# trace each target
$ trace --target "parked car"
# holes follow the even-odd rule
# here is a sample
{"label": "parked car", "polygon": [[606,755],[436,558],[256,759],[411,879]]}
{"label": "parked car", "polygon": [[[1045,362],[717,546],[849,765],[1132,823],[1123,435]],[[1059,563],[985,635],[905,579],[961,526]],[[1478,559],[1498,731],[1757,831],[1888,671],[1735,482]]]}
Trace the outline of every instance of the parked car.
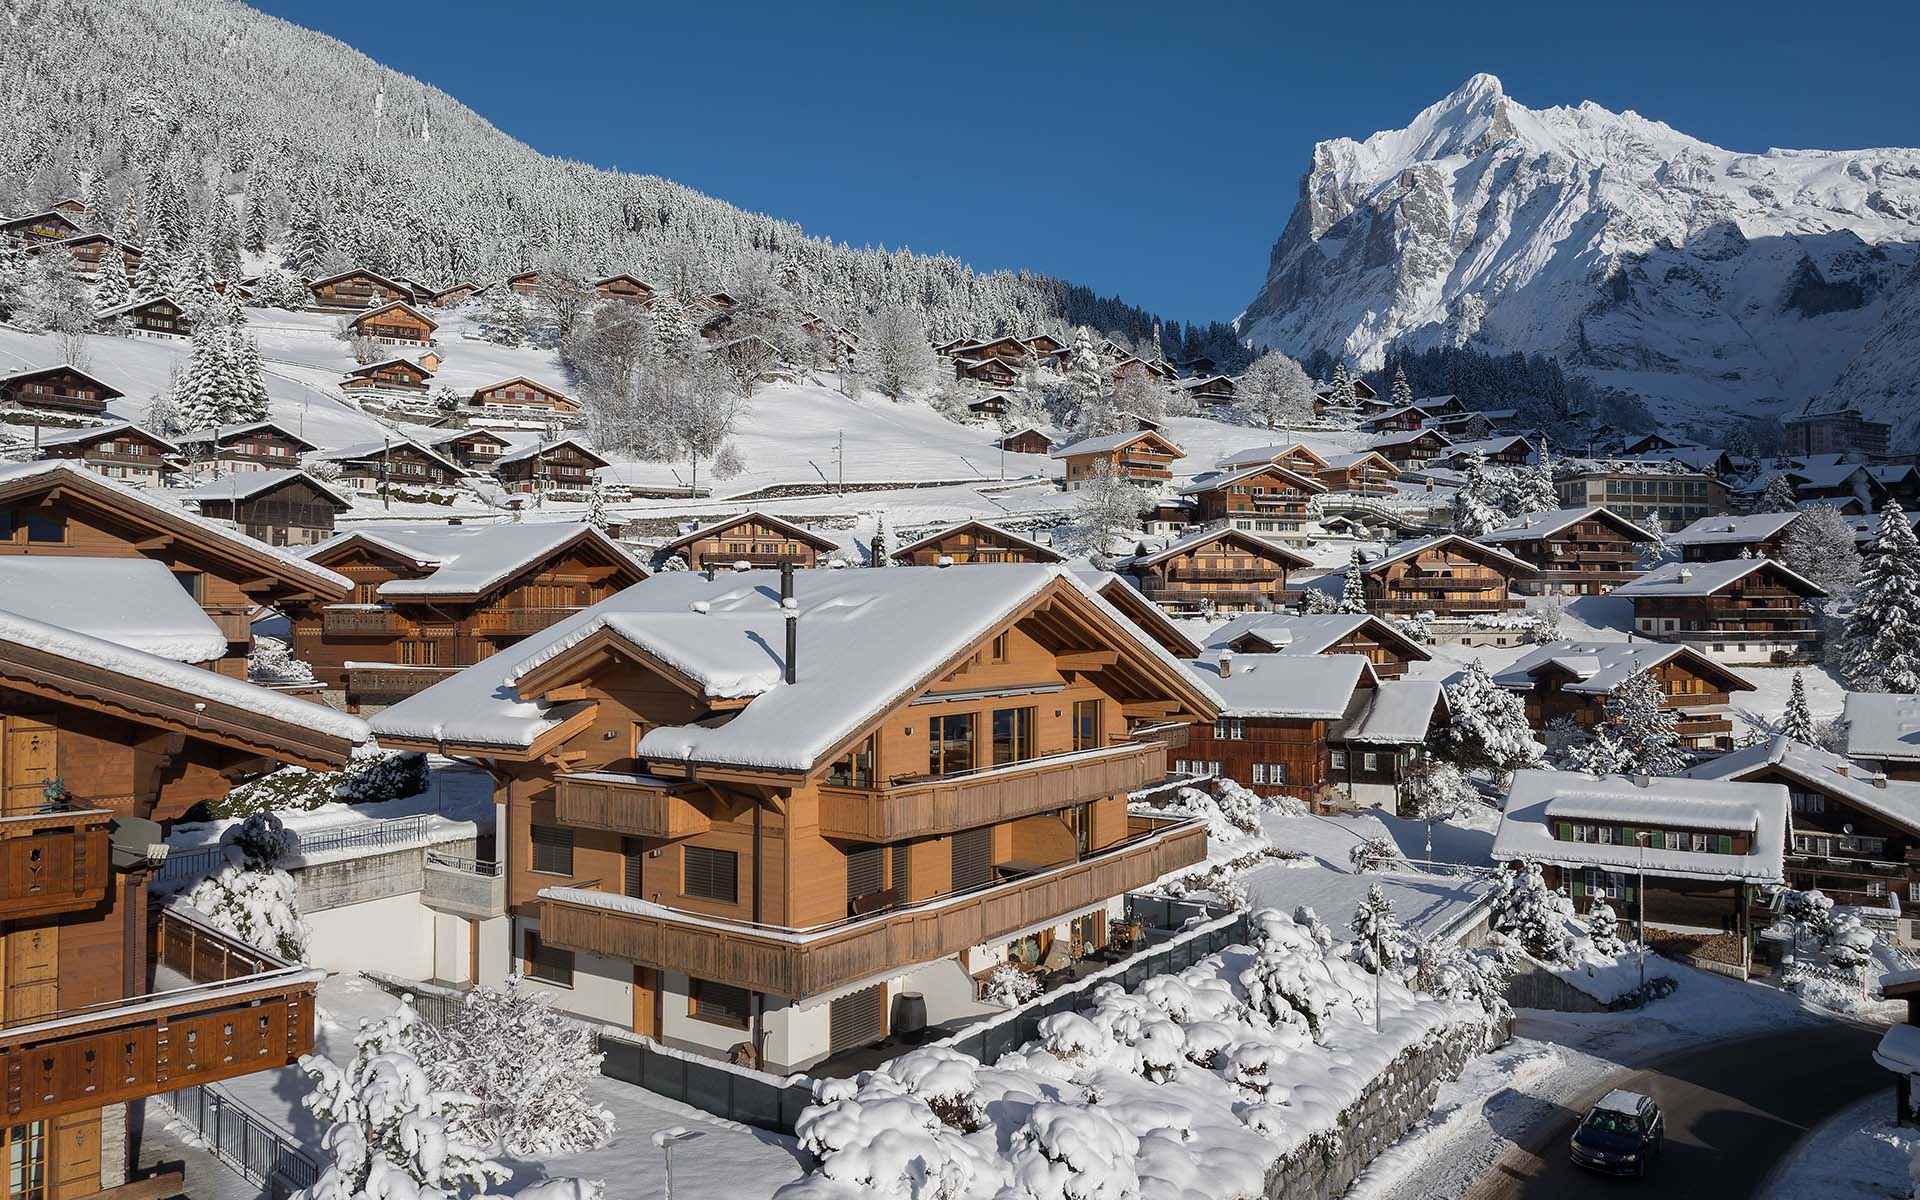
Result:
{"label": "parked car", "polygon": [[1570,1152],[1573,1163],[1593,1170],[1622,1175],[1644,1175],[1651,1161],[1661,1155],[1664,1135],[1664,1117],[1656,1103],[1648,1096],[1616,1088],[1602,1098],[1581,1121],[1571,1137]]}

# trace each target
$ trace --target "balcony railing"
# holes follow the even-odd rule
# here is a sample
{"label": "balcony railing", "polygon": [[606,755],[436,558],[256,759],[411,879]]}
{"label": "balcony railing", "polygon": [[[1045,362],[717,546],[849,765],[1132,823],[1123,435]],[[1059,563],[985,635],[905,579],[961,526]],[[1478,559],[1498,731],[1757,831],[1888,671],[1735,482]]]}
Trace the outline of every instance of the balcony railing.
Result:
{"label": "balcony railing", "polygon": [[322,628],[324,634],[333,636],[402,635],[410,631],[412,622],[394,610],[382,606],[360,605],[332,605],[322,608]]}
{"label": "balcony railing", "polygon": [[490,633],[534,633],[545,629],[583,610],[577,607],[528,608],[501,607],[481,610],[474,614],[473,624],[478,631]]}
{"label": "balcony railing", "polygon": [[562,825],[653,838],[683,838],[708,830],[711,819],[687,798],[688,793],[700,790],[696,785],[644,775],[607,772],[586,772],[556,776],[556,818]]}
{"label": "balcony railing", "polygon": [[0,921],[89,909],[105,900],[110,883],[110,828],[114,814],[105,808],[30,814],[0,818]]}
{"label": "balcony railing", "polygon": [[425,690],[457,672],[457,667],[432,667],[377,664],[350,664],[347,669],[348,691],[352,696],[363,700],[383,698],[388,699],[404,698]]}
{"label": "balcony railing", "polygon": [[27,1018],[0,1029],[0,1069],[6,1081],[0,1105],[9,1124],[21,1124],[292,1064],[314,1047],[314,991],[325,972],[291,965],[228,938],[188,915],[169,909],[161,913],[152,929],[156,990],[146,994]]}
{"label": "balcony railing", "polygon": [[1284,570],[1279,567],[1268,570],[1188,569],[1168,577],[1167,582],[1173,584],[1192,582],[1247,582],[1259,584],[1272,584],[1278,586],[1284,584]]}
{"label": "balcony railing", "polygon": [[1039,758],[974,772],[867,789],[822,787],[819,822],[822,834],[870,842],[887,842],[983,826],[1130,791],[1160,779],[1166,772],[1166,745],[1156,742],[1112,746]]}
{"label": "balcony railing", "polygon": [[1127,840],[1071,862],[984,887],[807,929],[761,925],[687,913],[643,901],[568,888],[543,890],[540,905],[542,944],[621,959],[781,996],[802,998],[859,980],[937,959],[1097,905],[1206,857],[1206,834],[1202,821],[1132,817]]}

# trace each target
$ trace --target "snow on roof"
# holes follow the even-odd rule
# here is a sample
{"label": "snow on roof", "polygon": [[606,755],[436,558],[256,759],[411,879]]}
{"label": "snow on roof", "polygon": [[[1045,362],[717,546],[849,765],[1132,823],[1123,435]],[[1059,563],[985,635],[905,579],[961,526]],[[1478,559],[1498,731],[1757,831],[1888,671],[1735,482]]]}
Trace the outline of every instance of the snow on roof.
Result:
{"label": "snow on roof", "polygon": [[[378,714],[377,730],[406,738],[525,748],[577,709],[521,699],[515,684],[533,670],[602,630],[630,642],[684,675],[712,699],[751,698],[751,702],[718,725],[656,726],[642,739],[636,757],[788,771],[811,771],[822,755],[927,681],[933,673],[1057,579],[1078,589],[1148,656],[1177,672],[1180,664],[1071,572],[1052,564],[992,564],[963,568],[901,567],[885,571],[797,571],[792,574],[797,610],[797,682],[784,683],[785,617],[779,601],[780,572],[765,570],[726,573],[709,582],[704,572],[663,572]],[[1202,683],[1195,690],[1214,698]]]}
{"label": "snow on roof", "polygon": [[1874,1062],[1898,1074],[1909,1075],[1920,1074],[1920,1026],[1896,1023],[1887,1029],[1873,1053]]}
{"label": "snow on roof", "polygon": [[723,518],[682,535],[666,545],[668,551],[684,546],[715,533],[749,521],[765,524],[785,532],[788,536],[815,544],[817,548],[825,550],[839,550],[838,544],[824,535],[758,510],[750,511]]}
{"label": "snow on roof", "polygon": [[1325,461],[1324,456],[1301,442],[1291,442],[1250,448],[1238,451],[1219,460],[1219,466],[1224,469],[1233,470],[1249,466],[1275,462],[1295,452],[1303,452],[1320,461]]}
{"label": "snow on roof", "polygon": [[192,429],[176,435],[175,441],[182,445],[195,444],[201,442],[222,440],[262,430],[270,430],[302,446],[313,448],[312,444],[292,433],[283,426],[271,420],[259,420],[250,422],[236,423]]}
{"label": "snow on roof", "polygon": [[1729,690],[1754,690],[1754,685],[1738,674],[1684,645],[1635,641],[1584,641],[1565,639],[1537,646],[1494,677],[1496,685],[1524,691],[1535,686],[1535,673],[1554,665],[1575,677],[1561,686],[1563,691],[1589,695],[1609,696],[1634,673],[1652,669],[1679,656],[1731,676],[1738,684]]}
{"label": "snow on roof", "polygon": [[71,429],[40,432],[37,436],[38,445],[42,447],[90,442],[97,439],[131,433],[144,437],[156,443],[169,452],[177,452],[178,446],[128,421],[118,421],[98,426],[88,426]]}
{"label": "snow on roof", "polygon": [[273,468],[259,471],[237,471],[189,490],[169,494],[181,501],[193,503],[252,498],[297,478],[330,498],[343,510],[351,508],[351,501],[325,482],[295,468]]}
{"label": "snow on roof", "polygon": [[1903,693],[1870,693],[1848,692],[1844,702],[1844,718],[1848,731],[1847,752],[1850,757],[1880,760],[1901,761],[1920,760],[1920,696]]}
{"label": "snow on roof", "polygon": [[[77,663],[100,668],[203,699],[255,712],[265,717],[357,743],[369,737],[367,722],[330,708],[86,633],[12,612],[0,611],[0,641],[22,646]],[[178,585],[169,580],[166,586],[179,590]],[[28,561],[18,557],[9,564]]]}
{"label": "snow on roof", "polygon": [[1346,730],[1344,740],[1350,743],[1406,745],[1424,743],[1428,736],[1435,712],[1445,703],[1445,692],[1440,680],[1382,680],[1374,690],[1373,699],[1359,719]]}
{"label": "snow on roof", "polygon": [[410,448],[439,464],[450,473],[462,476],[465,472],[460,466],[410,437],[395,437],[380,441],[362,442],[322,452],[315,456],[322,461],[345,462],[378,460],[392,451],[404,448]]}
{"label": "snow on roof", "polygon": [[1521,514],[1503,525],[1481,536],[1478,540],[1484,543],[1496,543],[1527,540],[1553,535],[1581,521],[1593,519],[1605,520],[1627,531],[1627,536],[1637,541],[1654,541],[1654,535],[1649,531],[1602,506],[1587,506],[1552,510],[1542,510]]}
{"label": "snow on roof", "polygon": [[595,541],[617,560],[632,565],[637,572],[645,572],[625,549],[591,525],[563,522],[530,522],[488,525],[410,524],[367,524],[338,535],[308,552],[315,555],[360,537],[422,564],[434,566],[434,572],[422,578],[389,580],[379,586],[378,595],[388,598],[476,595],[487,591],[580,538]]}
{"label": "snow on roof", "polygon": [[1451,440],[1440,430],[1430,427],[1423,427],[1417,429],[1383,433],[1373,438],[1369,444],[1371,448],[1377,450],[1430,437],[1436,438],[1444,445],[1451,445]]}
{"label": "snow on roof", "polygon": [[1303,490],[1317,492],[1327,491],[1326,486],[1294,469],[1276,462],[1263,461],[1246,467],[1199,477],[1192,483],[1180,489],[1180,495],[1197,495],[1218,490],[1270,471],[1276,472],[1288,478]]}
{"label": "snow on roof", "polygon": [[1521,573],[1530,575],[1536,573],[1536,568],[1504,550],[1482,544],[1458,534],[1441,534],[1428,537],[1408,540],[1389,546],[1383,556],[1363,566],[1368,573],[1376,572],[1390,565],[1415,556],[1427,550],[1449,543],[1456,543],[1490,557]]}
{"label": "snow on roof", "polygon": [[1198,545],[1224,537],[1243,539],[1295,566],[1304,567],[1313,565],[1311,561],[1293,550],[1255,534],[1228,526],[1213,526],[1184,532],[1171,538],[1144,538],[1137,543],[1136,552],[1117,566],[1153,564]]}
{"label": "snow on roof", "polygon": [[1684,528],[1668,536],[1669,543],[1680,546],[1695,545],[1750,544],[1764,541],[1777,535],[1801,515],[1798,511],[1781,513],[1758,513],[1743,515],[1724,514],[1699,518]]}
{"label": "snow on roof", "polygon": [[[1375,682],[1370,662],[1362,655],[1331,655],[1235,654],[1229,651],[1210,651],[1185,663],[1188,671],[1211,687],[1224,700],[1223,715],[1252,718],[1336,720],[1345,715],[1358,685]],[[1222,658],[1229,659],[1227,672],[1222,675]]]}
{"label": "snow on roof", "polygon": [[66,361],[57,363],[27,368],[0,376],[0,383],[29,379],[36,376],[59,371],[70,372],[90,381],[110,393],[105,398],[110,399],[121,398],[126,394],[106,383],[97,376]]}
{"label": "snow on roof", "polygon": [[[1781,883],[1789,796],[1784,785],[1668,777],[1649,778],[1644,784],[1626,776],[1598,776],[1550,770],[1517,771],[1508,793],[1492,853],[1497,861],[1527,860],[1628,871],[1644,865],[1650,874],[1698,879]],[[1749,854],[1736,854],[1591,842],[1556,841],[1551,834],[1554,820],[1581,819],[1665,829],[1739,830],[1754,833]]]}
{"label": "snow on roof", "polygon": [[186,663],[203,663],[227,655],[227,638],[161,562],[151,559],[25,555],[6,558],[4,590],[0,590],[0,609],[156,656]]}
{"label": "snow on roof", "polygon": [[1346,470],[1369,458],[1379,458],[1381,462],[1387,465],[1388,469],[1398,475],[1398,468],[1392,466],[1391,462],[1372,449],[1365,449],[1357,451],[1327,456],[1325,460],[1329,469]]}
{"label": "snow on roof", "polygon": [[1767,741],[1714,757],[1683,772],[1689,778],[1738,780],[1773,767],[1802,780],[1812,788],[1844,800],[1912,832],[1920,832],[1920,782],[1893,780],[1831,752],[1777,735]]}
{"label": "snow on roof", "polygon": [[1791,581],[1798,582],[1806,596],[1826,596],[1826,591],[1783,565],[1763,557],[1709,562],[1674,562],[1664,564],[1613,590],[1612,595],[1633,598],[1662,596],[1681,597],[1702,597],[1715,594],[1764,566],[1771,565]]}
{"label": "snow on roof", "polygon": [[1325,613],[1303,614],[1280,612],[1242,614],[1208,634],[1205,644],[1210,650],[1224,647],[1249,634],[1270,646],[1275,653],[1309,655],[1325,653],[1344,638],[1363,630],[1399,646],[1411,661],[1426,661],[1431,657],[1424,648],[1402,635],[1388,623],[1370,614]]}
{"label": "snow on roof", "polygon": [[494,461],[496,466],[527,460],[567,445],[605,464],[607,461],[578,437],[568,436],[555,441],[542,444],[537,442],[505,454]]}
{"label": "snow on roof", "polygon": [[1029,538],[984,521],[976,520],[966,520],[938,528],[919,538],[905,544],[892,552],[892,557],[897,559],[916,549],[937,541],[959,530],[970,528],[982,529],[1041,555],[1048,561],[1059,562],[1065,558],[1056,551]]}
{"label": "snow on roof", "polygon": [[110,490],[116,502],[165,523],[182,523],[223,545],[233,547],[240,553],[270,558],[290,573],[321,584],[329,591],[352,588],[349,579],[285,549],[274,547],[215,522],[156,499],[143,490],[124,485],[89,470],[71,460],[53,459],[14,464],[0,464],[0,491],[37,479],[60,480],[82,492]]}
{"label": "snow on roof", "polygon": [[1595,1105],[1596,1109],[1636,1116],[1649,1098],[1642,1094],[1622,1089],[1612,1089]]}
{"label": "snow on roof", "polygon": [[[1488,455],[1504,452],[1517,442],[1527,447],[1529,454],[1533,451],[1532,443],[1522,435],[1508,435],[1463,442],[1453,442],[1446,451],[1450,455],[1470,454],[1475,451]],[[1466,420],[1480,414],[1460,414],[1458,419]]]}
{"label": "snow on roof", "polygon": [[1052,458],[1060,458],[1116,450],[1148,437],[1158,437],[1178,451],[1178,447],[1157,430],[1144,429],[1083,439],[1050,452]]}

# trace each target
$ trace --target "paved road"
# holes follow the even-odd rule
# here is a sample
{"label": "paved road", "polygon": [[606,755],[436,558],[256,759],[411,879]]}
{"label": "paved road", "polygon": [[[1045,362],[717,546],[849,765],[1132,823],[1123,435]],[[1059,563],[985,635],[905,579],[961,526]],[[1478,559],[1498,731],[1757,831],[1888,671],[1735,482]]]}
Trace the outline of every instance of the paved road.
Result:
{"label": "paved road", "polygon": [[[1472,1200],[1640,1196],[1733,1198],[1753,1196],[1769,1173],[1811,1129],[1847,1105],[1875,1091],[1886,1089],[1891,1103],[1891,1076],[1870,1059],[1881,1031],[1850,1024],[1835,1023],[1717,1044],[1665,1058],[1648,1068],[1621,1072],[1578,1099],[1578,1112],[1566,1110],[1543,1122],[1471,1192]],[[1566,1146],[1578,1116],[1613,1086],[1651,1094],[1667,1113],[1666,1151],[1644,1180],[1627,1183],[1589,1173],[1569,1163]]]}

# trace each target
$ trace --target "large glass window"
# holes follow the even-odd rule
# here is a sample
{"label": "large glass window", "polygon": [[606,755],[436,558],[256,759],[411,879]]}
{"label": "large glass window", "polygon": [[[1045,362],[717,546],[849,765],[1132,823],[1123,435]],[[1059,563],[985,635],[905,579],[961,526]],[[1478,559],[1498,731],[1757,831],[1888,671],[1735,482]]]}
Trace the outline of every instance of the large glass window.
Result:
{"label": "large glass window", "polygon": [[1025,761],[1033,757],[1033,733],[1035,709],[1030,707],[994,710],[992,721],[992,763],[997,766]]}
{"label": "large glass window", "polygon": [[8,1189],[5,1195],[11,1200],[46,1200],[48,1193],[47,1151],[44,1122],[37,1121],[11,1127],[7,1134],[8,1168]]}
{"label": "large glass window", "polygon": [[929,722],[929,773],[936,776],[953,774],[971,770],[974,765],[975,713],[963,713],[932,717]]}
{"label": "large glass window", "polygon": [[875,737],[870,735],[845,757],[832,764],[828,769],[825,782],[829,785],[847,787],[872,787],[875,780]]}
{"label": "large glass window", "polygon": [[1075,701],[1073,709],[1073,750],[1082,750],[1096,748],[1100,745],[1101,729],[1101,703],[1098,699]]}
{"label": "large glass window", "polygon": [[31,511],[27,513],[25,522],[27,530],[28,541],[34,543],[63,543],[66,539],[66,522],[60,517]]}

